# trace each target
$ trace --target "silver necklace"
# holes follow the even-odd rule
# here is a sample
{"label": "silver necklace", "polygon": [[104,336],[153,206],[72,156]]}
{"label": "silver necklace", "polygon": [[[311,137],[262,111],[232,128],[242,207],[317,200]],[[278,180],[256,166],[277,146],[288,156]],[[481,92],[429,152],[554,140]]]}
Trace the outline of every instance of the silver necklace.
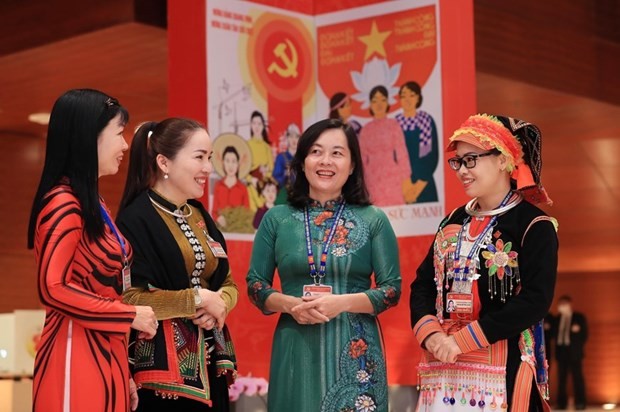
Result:
{"label": "silver necklace", "polygon": [[162,205],[157,202],[149,196],[148,197],[152,204],[159,209],[166,213],[171,215],[175,217],[182,218],[186,219],[192,215],[193,211],[192,209],[188,207],[189,209],[189,213],[185,214],[181,211],[181,209],[189,205],[186,203],[182,205],[177,209],[175,211],[171,211],[166,208]]}
{"label": "silver necklace", "polygon": [[478,210],[478,197],[471,200],[466,204],[465,209],[466,213],[471,216],[478,217],[494,216],[501,214],[513,208],[519,204],[523,200],[523,196],[519,193],[515,193],[517,194],[504,206],[494,209],[486,211]]}

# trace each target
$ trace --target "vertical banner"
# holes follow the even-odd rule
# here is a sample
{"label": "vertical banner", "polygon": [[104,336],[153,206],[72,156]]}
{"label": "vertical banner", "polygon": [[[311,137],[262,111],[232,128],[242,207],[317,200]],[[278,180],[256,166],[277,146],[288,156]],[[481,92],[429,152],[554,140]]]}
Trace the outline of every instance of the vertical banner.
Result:
{"label": "vertical banner", "polygon": [[[272,338],[277,316],[263,316],[249,301],[245,284],[254,234],[263,215],[271,207],[286,201],[287,165],[295,152],[300,133],[309,125],[328,116],[342,118],[357,131],[363,157],[365,174],[373,202],[386,212],[398,237],[403,284],[400,305],[380,315],[386,350],[389,384],[414,385],[420,350],[409,326],[409,287],[419,263],[427,253],[439,221],[465,198],[443,160],[447,137],[475,108],[475,70],[473,56],[473,0],[455,2],[444,0],[343,0],[332,2],[299,3],[288,0],[186,0],[182,2],[168,1],[170,64],[170,115],[189,116],[205,122],[214,144],[214,172],[210,178],[208,194],[202,199],[227,239],[232,273],[240,291],[238,305],[227,320],[235,342],[240,374],[268,378]],[[305,12],[320,11],[316,16],[286,9],[294,7]],[[188,56],[201,60],[192,64]]]}
{"label": "vertical banner", "polygon": [[206,13],[207,25],[207,72],[210,132],[214,140],[214,162],[216,174],[211,181],[210,209],[221,230],[228,234],[227,239],[250,240],[267,210],[278,203],[284,203],[288,172],[286,166],[296,147],[296,142],[291,142],[292,138],[297,138],[303,129],[303,121],[314,114],[315,74],[314,68],[315,48],[313,20],[308,16],[241,1],[212,0],[207,3]]}
{"label": "vertical banner", "polygon": [[444,183],[443,168],[439,167],[442,158],[443,126],[441,76],[441,63],[439,51],[439,9],[436,1],[416,1],[414,7],[411,1],[403,0],[350,9],[317,17],[318,80],[320,93],[318,100],[319,113],[345,119],[357,129],[364,163],[364,173],[373,204],[382,207],[389,217],[397,236],[412,236],[434,233],[439,221],[444,215]]}

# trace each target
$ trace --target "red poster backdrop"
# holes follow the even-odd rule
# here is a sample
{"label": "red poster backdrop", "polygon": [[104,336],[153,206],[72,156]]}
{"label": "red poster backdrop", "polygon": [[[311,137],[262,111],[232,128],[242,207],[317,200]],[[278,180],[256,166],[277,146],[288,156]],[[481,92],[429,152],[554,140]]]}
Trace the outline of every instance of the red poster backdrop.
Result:
{"label": "red poster backdrop", "polygon": [[[361,84],[355,84],[355,77],[350,74],[352,70],[363,67],[367,61],[387,61],[386,67],[400,74],[392,80],[396,86],[414,78],[423,87],[437,62],[437,46],[436,7],[432,5],[375,16],[351,20],[336,24],[322,26],[317,29],[318,55],[318,77],[321,88],[325,91],[341,91],[350,96],[358,94]],[[353,114],[368,117],[368,108],[358,104],[352,104]],[[392,105],[390,112],[399,107]],[[363,79],[359,79],[357,83],[363,83]],[[364,73],[356,72],[358,77]],[[397,63],[390,67],[388,63]]]}
{"label": "red poster backdrop", "polygon": [[[206,62],[205,0],[185,0],[181,2],[168,1],[169,69],[169,114],[193,117],[209,126],[207,93],[206,66],[215,62]],[[463,120],[476,111],[476,101],[473,24],[473,7],[472,0],[449,1],[439,0],[440,41],[439,48],[443,65],[442,74],[443,127],[448,136]],[[271,348],[271,339],[275,326],[276,316],[263,316],[248,300],[245,280],[251,252],[252,243],[247,241],[228,241],[232,272],[240,290],[239,303],[228,319],[236,345],[240,374],[268,377]],[[403,284],[401,302],[397,307],[384,313],[380,318],[385,338],[389,384],[416,384],[415,368],[419,359],[420,352],[410,330],[409,321],[409,285],[415,276],[415,271],[430,245],[433,236],[398,238],[399,244]],[[445,209],[449,211],[465,201],[465,196],[447,166],[443,165],[445,177]],[[336,0],[332,2],[317,2],[311,9],[324,13],[351,7],[382,2],[377,0]],[[296,2],[281,0],[261,0],[260,3],[283,8]],[[301,11],[308,12],[310,0],[305,0]]]}
{"label": "red poster backdrop", "polygon": [[249,37],[247,47],[247,60],[255,63],[254,67],[249,72],[256,90],[267,102],[270,131],[278,135],[284,131],[288,123],[303,124],[302,113],[303,107],[314,92],[314,72],[313,68],[314,54],[313,41],[305,27],[293,19],[288,19],[284,16],[272,13],[264,13],[252,24],[253,35]]}

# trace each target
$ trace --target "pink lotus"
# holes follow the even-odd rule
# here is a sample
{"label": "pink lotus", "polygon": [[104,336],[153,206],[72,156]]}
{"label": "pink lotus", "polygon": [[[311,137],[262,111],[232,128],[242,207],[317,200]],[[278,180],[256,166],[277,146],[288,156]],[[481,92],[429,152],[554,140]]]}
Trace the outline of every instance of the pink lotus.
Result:
{"label": "pink lotus", "polygon": [[242,394],[249,396],[253,396],[257,395],[261,397],[265,396],[268,391],[268,381],[261,377],[253,377],[249,375],[247,376],[238,376],[234,384],[229,387],[229,399],[232,401],[237,401]]}

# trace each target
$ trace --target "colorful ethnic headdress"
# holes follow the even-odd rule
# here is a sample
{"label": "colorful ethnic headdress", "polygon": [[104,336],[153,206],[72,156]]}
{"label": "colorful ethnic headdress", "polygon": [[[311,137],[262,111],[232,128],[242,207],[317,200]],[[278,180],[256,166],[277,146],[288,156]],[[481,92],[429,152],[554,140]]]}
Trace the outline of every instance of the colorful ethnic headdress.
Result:
{"label": "colorful ethnic headdress", "polygon": [[535,204],[544,203],[551,205],[552,201],[547,194],[540,181],[540,177],[542,169],[541,148],[541,132],[537,126],[521,120],[503,116],[495,116],[484,114],[477,114],[470,117],[453,133],[446,151],[456,151],[456,142],[460,141],[468,143],[485,150],[491,150],[496,149],[507,158],[507,171],[511,173],[511,177],[516,183],[516,187],[528,202]]}

